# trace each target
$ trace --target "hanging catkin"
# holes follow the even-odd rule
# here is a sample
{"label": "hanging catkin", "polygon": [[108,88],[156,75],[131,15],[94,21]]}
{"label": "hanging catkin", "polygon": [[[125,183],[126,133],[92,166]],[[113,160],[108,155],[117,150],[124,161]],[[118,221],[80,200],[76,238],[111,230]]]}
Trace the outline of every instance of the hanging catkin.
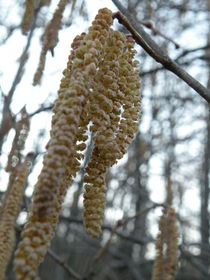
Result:
{"label": "hanging catkin", "polygon": [[104,43],[108,34],[109,27],[112,22],[112,13],[107,9],[100,10],[87,35],[85,35],[83,41],[77,49],[71,67],[69,81],[61,85],[62,89],[59,93],[57,101],[54,110],[54,115],[52,119],[51,137],[47,147],[47,152],[44,157],[42,170],[36,185],[31,209],[28,222],[25,227],[22,234],[22,239],[17,250],[15,262],[16,272],[18,279],[37,279],[37,273],[38,265],[43,259],[50,241],[53,235],[52,228],[54,228],[60,201],[60,190],[66,172],[65,167],[69,158],[75,154],[78,129],[83,108],[86,102],[86,98],[92,85],[93,78],[101,58],[104,52],[103,47],[103,43],[97,37],[97,33],[101,34]]}
{"label": "hanging catkin", "polygon": [[22,165],[20,165],[17,171],[17,175],[9,193],[5,207],[1,217],[0,226],[0,279],[3,279],[7,264],[10,258],[13,248],[15,242],[15,238],[14,225],[20,210],[20,205],[24,195],[25,186],[28,173],[29,166],[31,155],[29,154]]}
{"label": "hanging catkin", "polygon": [[[172,280],[176,274],[178,266],[178,239],[179,235],[178,230],[175,210],[172,208],[167,208],[167,207],[163,209],[163,213],[160,219],[159,224],[159,232],[158,237],[156,243],[156,255],[153,269],[152,280]],[[164,248],[164,244],[165,246],[167,248]]]}
{"label": "hanging catkin", "polygon": [[[93,122],[92,131],[97,132],[94,138],[94,148],[90,160],[86,169],[86,174],[84,181],[86,184],[84,198],[84,219],[86,230],[91,236],[96,237],[100,234],[105,204],[105,176],[109,167],[113,165],[116,161],[122,157],[125,152],[127,147],[131,142],[138,127],[140,104],[140,95],[139,90],[140,86],[139,79],[139,72],[136,67],[137,65],[133,59],[135,52],[133,49],[134,41],[130,38],[117,31],[109,29],[109,38],[105,45],[105,56],[103,61],[100,65],[98,72],[94,80],[93,94],[90,99],[90,112]],[[121,115],[121,108],[123,112]]]}
{"label": "hanging catkin", "polygon": [[22,233],[22,239],[17,250],[15,260],[15,270],[19,280],[38,279],[38,266],[43,259],[54,233],[62,202],[69,184],[80,168],[80,161],[86,148],[87,132],[90,124],[93,135],[94,147],[86,170],[84,202],[84,220],[87,232],[94,237],[99,236],[105,205],[105,185],[104,181],[107,169],[123,156],[126,148],[133,138],[138,126],[140,104],[139,81],[139,73],[134,56],[135,52],[133,48],[134,42],[131,38],[124,35],[118,31],[114,31],[110,27],[113,21],[111,11],[105,8],[99,11],[87,33],[76,37],[72,45],[72,51],[68,59],[67,67],[63,72],[63,76],[58,93],[58,98],[54,106],[51,126],[50,139],[47,145],[47,150],[43,160],[43,167],[36,184],[28,221]]}
{"label": "hanging catkin", "polygon": [[45,62],[47,53],[50,50],[53,54],[54,49],[56,46],[58,42],[58,33],[61,28],[62,20],[63,13],[67,3],[68,3],[68,0],[60,0],[60,1],[56,10],[51,20],[47,26],[44,33],[43,38],[42,50],[41,51],[39,63],[38,67],[34,76],[33,85],[36,85],[40,83],[43,72],[45,66]]}
{"label": "hanging catkin", "polygon": [[30,127],[29,117],[27,112],[26,111],[25,107],[23,107],[21,111],[21,116],[20,120],[16,123],[16,128],[15,135],[10,152],[8,158],[6,169],[7,172],[12,171],[18,163],[18,154],[19,154],[21,150],[23,150],[25,145],[25,141],[28,135]]}
{"label": "hanging catkin", "polygon": [[5,207],[7,203],[7,200],[10,194],[11,188],[12,188],[18,172],[18,166],[20,162],[21,154],[21,152],[24,148],[26,139],[28,135],[30,127],[29,117],[26,111],[25,106],[21,111],[21,116],[20,120],[16,123],[16,127],[15,136],[13,140],[12,146],[9,154],[7,164],[5,170],[10,173],[9,178],[9,180],[6,192],[5,192],[3,198],[2,196],[0,211],[0,221],[5,208]]}
{"label": "hanging catkin", "polygon": [[22,22],[21,25],[22,33],[25,34],[26,34],[28,30],[29,31],[30,28],[33,20],[34,14],[35,2],[37,1],[33,0],[26,0],[25,3],[25,9]]}

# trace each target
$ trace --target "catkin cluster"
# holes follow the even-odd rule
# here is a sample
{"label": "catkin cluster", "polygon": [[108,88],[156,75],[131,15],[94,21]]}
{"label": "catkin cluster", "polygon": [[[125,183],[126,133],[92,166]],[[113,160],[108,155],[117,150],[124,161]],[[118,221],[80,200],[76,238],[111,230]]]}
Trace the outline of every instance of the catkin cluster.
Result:
{"label": "catkin cluster", "polygon": [[[163,279],[168,280],[172,280],[176,274],[178,266],[178,239],[179,235],[178,230],[176,218],[176,214],[173,208],[165,208],[159,222],[159,232],[158,237],[156,243],[156,256],[153,269],[152,280],[159,280]],[[163,247],[166,243],[166,249]]]}
{"label": "catkin cluster", "polygon": [[54,233],[62,202],[69,184],[80,168],[80,161],[84,156],[89,125],[93,135],[94,147],[88,164],[86,168],[84,203],[84,221],[87,232],[94,237],[99,235],[105,204],[105,186],[104,181],[107,169],[123,156],[138,127],[140,104],[140,95],[139,72],[134,58],[135,52],[133,48],[134,42],[131,38],[111,29],[113,20],[111,11],[105,8],[99,11],[87,33],[83,33],[74,39],[71,53],[68,59],[67,67],[63,72],[63,77],[61,81],[57,100],[54,107],[49,141],[46,148],[47,150],[43,160],[43,167],[36,183],[28,221],[22,233],[22,239],[17,250],[15,260],[15,268],[18,279],[23,280],[38,279],[38,266],[43,259]]}
{"label": "catkin cluster", "polygon": [[110,29],[108,39],[105,45],[105,56],[94,79],[93,92],[90,96],[89,114],[93,124],[91,129],[95,134],[93,138],[94,142],[94,148],[90,160],[86,169],[86,175],[84,178],[85,186],[84,203],[84,221],[87,232],[94,237],[97,237],[100,233],[105,205],[105,176],[109,167],[116,163],[116,161],[122,157],[133,138],[136,131],[137,131],[140,112],[140,93],[139,72],[137,69],[137,63],[133,60],[135,53],[133,49],[134,42],[130,37],[126,38],[124,34]]}

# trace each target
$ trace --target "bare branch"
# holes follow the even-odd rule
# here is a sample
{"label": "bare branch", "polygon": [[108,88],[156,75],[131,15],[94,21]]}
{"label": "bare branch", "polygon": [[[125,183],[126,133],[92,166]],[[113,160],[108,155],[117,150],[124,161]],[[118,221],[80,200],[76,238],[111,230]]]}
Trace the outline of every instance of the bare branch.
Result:
{"label": "bare branch", "polygon": [[203,279],[210,279],[210,275],[208,271],[205,266],[201,263],[199,263],[191,253],[186,251],[182,246],[179,247],[182,257],[188,261],[188,262],[192,264],[192,266],[196,268],[200,273],[202,275],[206,278]]}
{"label": "bare branch", "polygon": [[165,205],[163,204],[157,204],[155,203],[150,206],[140,211],[134,215],[129,217],[126,217],[125,219],[117,221],[116,225],[114,227],[110,233],[110,236],[106,243],[99,249],[95,256],[94,256],[92,265],[87,276],[87,278],[88,280],[90,276],[94,275],[94,272],[95,266],[104,253],[110,246],[113,238],[116,233],[117,235],[117,230],[121,227],[125,226],[130,221],[134,219],[138,216],[144,215],[151,210],[158,207],[162,207]]}
{"label": "bare branch", "polygon": [[58,264],[66,271],[71,278],[73,277],[75,279],[80,280],[82,279],[80,275],[78,274],[63,261],[58,257],[60,256],[58,256],[51,250],[49,248],[47,254]]}
{"label": "bare branch", "polygon": [[180,48],[180,45],[177,43],[171,38],[162,33],[162,32],[155,27],[154,27],[152,22],[148,21],[146,21],[138,20],[138,22],[145,26],[147,28],[151,30],[153,34],[154,35],[158,35],[162,37],[170,42],[174,44],[176,49]]}
{"label": "bare branch", "polygon": [[[115,231],[115,234],[122,239],[127,240],[127,241],[141,245],[143,245],[147,243],[149,241],[153,241],[149,239],[147,240],[141,239],[130,236],[128,236],[124,234],[119,231]],[[60,216],[60,221],[65,221],[71,223],[75,223],[80,225],[83,226],[83,221],[84,220],[71,217]],[[113,227],[106,225],[102,225],[102,230],[109,230],[107,231],[111,232],[113,231]]]}
{"label": "bare branch", "polygon": [[210,104],[210,93],[206,88],[190,75],[174,61],[168,56],[164,52],[154,41],[151,37],[147,34],[139,23],[134,21],[132,17],[126,9],[122,5],[119,0],[112,0],[113,2],[118,8],[121,12],[114,13],[112,18],[117,18],[119,22],[125,26],[131,33],[136,42],[152,57],[158,62],[162,64],[166,68],[184,81],[192,88],[203,98]]}
{"label": "bare branch", "polygon": [[43,105],[35,111],[30,114],[29,113],[29,118],[31,118],[36,115],[42,112],[44,112],[51,111],[53,107],[53,103],[51,106],[51,104],[45,107],[44,105]]}
{"label": "bare branch", "polygon": [[13,96],[17,85],[18,85],[21,79],[23,74],[23,70],[28,57],[28,50],[30,46],[33,35],[36,25],[37,18],[38,16],[39,10],[38,8],[35,12],[35,14],[32,25],[27,41],[25,48],[20,58],[20,64],[15,77],[12,85],[10,90],[9,91],[7,98],[7,108],[9,107]]}

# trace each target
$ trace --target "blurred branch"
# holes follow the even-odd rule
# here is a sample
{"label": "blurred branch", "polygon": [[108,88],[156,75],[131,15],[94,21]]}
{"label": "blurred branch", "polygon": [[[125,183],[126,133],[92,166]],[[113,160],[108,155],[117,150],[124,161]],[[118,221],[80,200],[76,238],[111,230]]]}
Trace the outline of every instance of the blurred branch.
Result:
{"label": "blurred branch", "polygon": [[[137,280],[141,280],[146,279],[141,276],[141,272],[139,268],[139,263],[137,263],[133,262],[131,257],[121,250],[113,246],[112,246],[108,248],[108,250],[109,254],[116,260],[117,260],[124,264],[123,265],[128,267],[131,273],[131,279]],[[83,234],[81,242],[82,241],[89,244],[90,246],[96,248],[94,249],[99,249],[101,248],[101,244],[96,240],[88,238],[85,234],[84,236]],[[93,274],[89,275],[88,272],[84,274],[87,275],[83,277],[82,280],[86,280],[97,279],[95,274],[96,272],[97,271],[93,271]]]}
{"label": "blurred branch", "polygon": [[[194,52],[210,49],[210,45],[208,43],[207,45],[192,49],[187,49],[185,50],[173,60],[176,62],[177,62],[182,58]],[[203,55],[201,56],[194,57],[188,60],[181,63],[178,64],[180,65],[188,65],[193,61],[197,59],[209,59],[209,56]],[[142,72],[141,71],[140,76],[146,76],[144,75],[155,73],[161,70],[163,70],[166,68],[164,67],[157,67],[157,68],[149,70],[149,71]]]}
{"label": "blurred branch", "polygon": [[[1,40],[3,41],[0,41],[0,45],[4,45],[11,36],[13,35],[14,31],[18,30],[20,27],[20,25],[18,25],[14,26],[16,25],[8,27],[7,28],[7,35],[5,36],[6,37]],[[0,23],[0,25],[3,25],[3,23]]]}
{"label": "blurred branch", "polygon": [[36,23],[39,11],[39,7],[35,12],[33,21],[29,35],[27,41],[25,48],[20,58],[20,62],[19,67],[18,69],[15,77],[10,90],[9,91],[7,98],[7,106],[9,107],[14,93],[17,85],[18,85],[21,79],[23,74],[23,70],[28,57],[27,53],[30,46],[34,31],[35,31]]}
{"label": "blurred branch", "polygon": [[[151,240],[147,239],[149,240],[145,240],[137,238],[130,236],[125,235],[122,233],[118,231],[115,231],[115,234],[119,237],[123,239],[140,245],[144,245],[145,244],[149,241]],[[75,223],[80,225],[83,226],[83,221],[84,220],[80,219],[69,217],[60,216],[60,221],[63,221],[71,223]],[[111,232],[113,231],[113,227],[106,225],[102,225],[102,230],[109,230],[107,231]]]}
{"label": "blurred branch", "polygon": [[122,220],[117,221],[116,225],[115,226],[112,230],[109,238],[105,244],[97,253],[94,258],[94,262],[97,262],[101,256],[102,256],[105,251],[110,245],[112,241],[113,236],[116,234],[117,234],[117,230],[122,227],[128,224],[131,220],[135,219],[135,218],[145,214],[151,210],[158,207],[162,207],[165,205],[163,204],[158,204],[154,203],[153,205],[144,209],[140,211],[134,215],[129,217],[127,217]]}
{"label": "blurred branch", "polygon": [[175,60],[176,61],[185,56],[191,53],[203,50],[210,49],[210,44],[207,44],[207,45],[199,47],[192,49],[187,49],[182,52]]}
{"label": "blurred branch", "polygon": [[29,118],[30,118],[42,112],[51,111],[54,105],[52,104],[53,105],[49,105],[45,107],[46,106],[42,106],[35,111],[33,113],[29,114]]}
{"label": "blurred branch", "polygon": [[47,254],[58,264],[65,270],[71,279],[72,279],[72,277],[75,279],[80,280],[82,279],[80,275],[76,273],[73,269],[69,267],[70,266],[66,264],[65,261],[63,261],[50,249],[49,248]]}
{"label": "blurred branch", "polygon": [[35,14],[30,32],[27,41],[26,45],[20,57],[20,61],[19,66],[14,79],[11,87],[7,96],[5,96],[4,101],[3,110],[3,114],[1,122],[0,133],[0,153],[3,145],[4,138],[8,133],[13,126],[13,121],[14,121],[11,115],[10,108],[10,107],[12,100],[16,87],[20,82],[23,76],[23,72],[25,64],[28,58],[28,51],[31,44],[31,42],[36,25],[37,17],[38,17],[39,7],[35,12]]}
{"label": "blurred branch", "polygon": [[183,247],[184,246],[180,246],[179,248],[183,258],[187,260],[188,262],[192,264],[192,266],[196,268],[205,278],[202,279],[210,279],[210,275],[208,271],[205,266],[201,263],[198,262],[192,254],[186,251]]}
{"label": "blurred branch", "polygon": [[132,16],[122,5],[119,0],[112,0],[114,4],[118,7],[119,11],[113,14],[113,18],[115,18],[128,29],[131,33],[136,42],[152,57],[158,62],[162,64],[165,68],[172,72],[184,81],[192,88],[203,98],[210,104],[210,93],[206,88],[190,75],[174,61],[168,56],[166,54],[155,42],[144,30],[141,25],[133,20]]}
{"label": "blurred branch", "polygon": [[129,222],[137,217],[145,214],[151,210],[158,207],[162,207],[165,205],[161,204],[158,204],[154,203],[154,204],[140,211],[134,215],[129,217],[126,217],[125,219],[117,221],[116,225],[115,226],[112,230],[110,234],[110,236],[106,243],[105,242],[104,246],[99,249],[95,256],[94,256],[92,265],[86,278],[88,279],[90,279],[88,278],[95,274],[94,273],[95,267],[97,263],[104,253],[110,246],[114,235],[117,234],[117,230],[122,227],[128,224]]}
{"label": "blurred branch", "polygon": [[158,36],[162,37],[168,41],[174,44],[176,49],[180,48],[180,45],[177,43],[171,38],[162,33],[161,31],[154,27],[152,22],[148,21],[146,21],[138,20],[139,24],[140,23],[147,28],[151,30],[154,36],[156,35],[160,35]]}

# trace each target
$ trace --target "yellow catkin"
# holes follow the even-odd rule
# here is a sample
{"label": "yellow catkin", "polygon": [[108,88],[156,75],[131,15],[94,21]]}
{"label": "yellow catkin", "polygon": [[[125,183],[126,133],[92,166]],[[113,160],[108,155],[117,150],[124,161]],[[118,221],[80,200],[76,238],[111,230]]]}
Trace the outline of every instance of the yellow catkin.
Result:
{"label": "yellow catkin", "polygon": [[25,160],[23,164],[19,167],[17,172],[17,176],[13,184],[7,199],[7,203],[3,212],[0,223],[0,279],[3,279],[7,264],[8,264],[13,248],[15,240],[14,233],[14,226],[18,215],[20,210],[20,205],[24,195],[25,186],[28,173],[29,166],[30,160],[30,155],[28,155]]}
{"label": "yellow catkin", "polygon": [[49,6],[51,2],[51,0],[40,0],[39,3],[40,7],[45,6]]}
{"label": "yellow catkin", "polygon": [[[135,42],[117,31],[109,29],[109,37],[104,47],[106,51],[103,62],[99,65],[99,69],[94,81],[93,93],[90,99],[90,114],[93,125],[90,129],[95,133],[94,140],[94,148],[90,160],[86,169],[86,175],[84,178],[85,185],[84,204],[84,221],[87,233],[95,237],[99,235],[101,230],[101,226],[105,205],[105,176],[109,167],[113,165],[116,161],[122,157],[133,138],[138,128],[138,124],[140,112],[140,92],[139,73],[136,62],[133,59],[135,52],[133,48]],[[124,110],[121,116],[121,109]]]}
{"label": "yellow catkin", "polygon": [[68,3],[68,0],[61,0],[58,4],[58,6],[51,20],[47,26],[44,33],[43,38],[42,50],[41,51],[39,63],[37,70],[34,76],[33,85],[37,85],[41,82],[41,78],[44,70],[45,65],[46,55],[49,50],[53,53],[54,49],[56,46],[58,42],[58,33],[61,28],[62,19],[63,13],[67,3]]}
{"label": "yellow catkin", "polygon": [[19,154],[21,150],[23,150],[25,145],[25,141],[28,135],[30,127],[29,117],[26,111],[25,106],[21,111],[21,117],[19,121],[17,122],[16,127],[15,136],[13,141],[11,150],[9,154],[6,169],[7,172],[12,171],[18,163],[18,154]]}
{"label": "yellow catkin", "polygon": [[[179,235],[178,230],[175,210],[172,208],[165,208],[159,222],[159,232],[158,237],[156,243],[156,255],[154,264],[153,269],[152,280],[172,280],[176,274],[178,267],[178,239]],[[164,244],[165,246],[167,248],[164,248]]]}
{"label": "yellow catkin", "polygon": [[20,161],[21,153],[20,153],[24,148],[26,139],[28,135],[30,127],[29,117],[26,111],[25,106],[21,111],[21,116],[20,120],[16,123],[16,130],[15,135],[10,152],[8,156],[7,166],[6,166],[5,170],[10,173],[8,185],[7,189],[1,201],[0,214],[0,221],[4,210],[7,203],[7,200],[9,196],[12,187],[17,175],[19,162]]}
{"label": "yellow catkin", "polygon": [[175,276],[178,268],[178,239],[179,235],[178,230],[176,216],[175,210],[171,207],[169,210],[167,221],[167,240],[166,242],[167,246],[165,259],[164,272],[165,278],[166,280],[170,280],[174,279]]}
{"label": "yellow catkin", "polygon": [[159,224],[159,231],[158,236],[156,242],[156,255],[153,267],[152,280],[159,280],[163,279],[163,271],[164,255],[164,251],[163,253],[164,248],[164,244],[165,226],[165,221],[166,219],[165,214],[165,210],[164,208],[162,216],[160,217]]}
{"label": "yellow catkin", "polygon": [[[57,224],[59,215],[64,198],[68,187],[71,183],[73,178],[76,174],[80,167],[80,163],[78,161],[75,156],[76,156],[77,152],[75,150],[75,152],[72,156],[68,158],[65,167],[65,171],[64,178],[61,183],[60,189],[57,197],[58,201],[58,203],[56,207],[56,213],[53,220],[52,225],[52,230],[51,228],[52,233],[54,232]],[[60,84],[60,88],[58,92],[58,94],[62,93],[66,88],[68,83],[69,86],[69,80],[72,68],[72,62],[75,57],[75,51],[79,46],[82,40],[86,34],[82,33],[80,36],[76,36],[76,37],[73,41],[72,46],[71,44],[72,49],[71,53],[68,59],[67,66],[67,67],[63,72],[64,77],[62,79]],[[59,103],[57,103],[58,106],[55,106],[53,110],[57,111],[60,109],[58,109]],[[80,132],[79,128],[78,131],[76,138],[77,139]]]}
{"label": "yellow catkin", "polygon": [[127,37],[127,52],[123,55],[119,61],[120,67],[120,76],[121,78],[119,84],[120,88],[120,92],[124,95],[123,104],[123,110],[121,118],[118,133],[117,131],[116,142],[118,143],[121,153],[123,154],[125,153],[135,134],[138,129],[138,125],[140,116],[140,105],[141,101],[140,96],[140,85],[139,76],[138,61],[134,60],[134,56],[136,51],[133,49],[134,41],[131,37]]}
{"label": "yellow catkin", "polygon": [[25,9],[22,22],[21,27],[22,29],[22,33],[25,34],[26,34],[28,30],[29,31],[31,25],[33,20],[35,4],[36,1],[34,0],[26,0],[25,3]]}
{"label": "yellow catkin", "polygon": [[17,278],[20,280],[38,279],[37,271],[39,263],[43,260],[50,242],[53,236],[52,228],[54,228],[60,201],[59,195],[63,180],[65,179],[66,173],[65,167],[69,159],[75,154],[78,130],[81,115],[86,102],[86,98],[92,85],[94,75],[98,66],[101,56],[103,57],[103,43],[96,38],[98,34],[103,33],[103,42],[106,41],[107,33],[105,32],[109,27],[112,22],[112,13],[107,9],[101,9],[95,20],[76,51],[70,70],[71,74],[69,80],[59,93],[58,98],[54,110],[54,115],[52,119],[51,137],[47,147],[47,151],[43,160],[43,167],[38,179],[35,189],[32,206],[30,208],[29,219],[22,233],[22,239],[17,250],[15,260],[15,267]]}

